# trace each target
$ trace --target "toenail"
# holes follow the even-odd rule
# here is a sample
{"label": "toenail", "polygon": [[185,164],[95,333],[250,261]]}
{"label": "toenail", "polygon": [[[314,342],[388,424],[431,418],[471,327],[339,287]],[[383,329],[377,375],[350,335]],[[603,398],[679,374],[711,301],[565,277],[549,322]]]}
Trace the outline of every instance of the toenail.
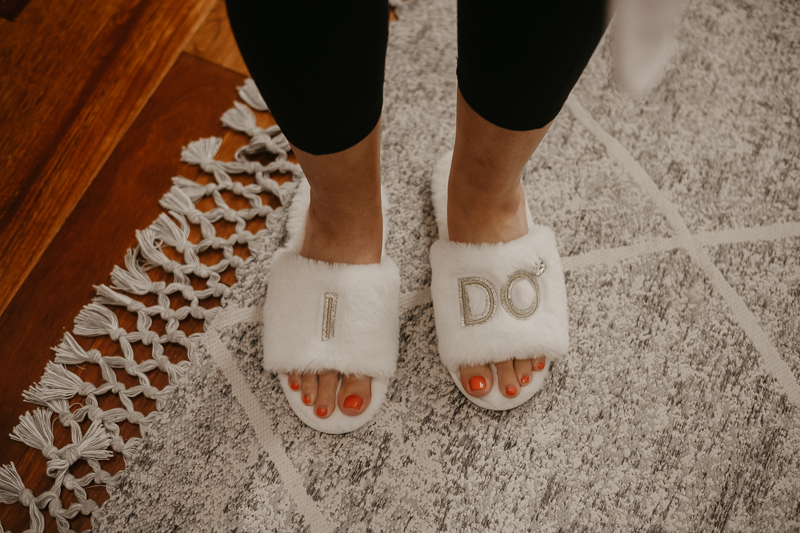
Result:
{"label": "toenail", "polygon": [[305,395],[303,398],[303,402],[308,405],[309,404],[311,403],[311,398],[309,395]]}
{"label": "toenail", "polygon": [[318,407],[316,410],[316,415],[321,418],[325,417],[327,414],[327,409],[323,407]]}
{"label": "toenail", "polygon": [[528,384],[530,380],[529,376],[526,374],[525,374],[520,378],[520,382],[523,384]]}
{"label": "toenail", "polygon": [[300,389],[300,385],[298,383],[292,382],[291,381],[290,386],[291,389],[296,391]]}
{"label": "toenail", "polygon": [[537,365],[537,369],[540,371],[544,369],[545,365],[545,363],[544,361],[540,361]]}
{"label": "toenail", "polygon": [[508,386],[506,389],[506,395],[509,396],[515,396],[517,393],[517,391],[516,387],[512,386]]}
{"label": "toenail", "polygon": [[472,376],[468,381],[471,391],[482,390],[486,389],[486,383],[485,379],[481,376]]}
{"label": "toenail", "polygon": [[360,409],[363,401],[361,397],[357,395],[350,395],[345,398],[343,403],[343,407],[358,410]]}

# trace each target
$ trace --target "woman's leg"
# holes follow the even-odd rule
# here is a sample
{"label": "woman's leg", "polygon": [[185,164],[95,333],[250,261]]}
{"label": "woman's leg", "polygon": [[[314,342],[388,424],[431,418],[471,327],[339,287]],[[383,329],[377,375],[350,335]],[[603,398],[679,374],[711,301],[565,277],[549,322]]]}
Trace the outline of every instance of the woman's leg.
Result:
{"label": "woman's leg", "polygon": [[[476,0],[458,0],[458,81],[456,138],[448,191],[448,227],[451,240],[474,243],[511,241],[528,233],[520,175],[522,169],[541,141],[586,65],[603,33],[606,21],[604,0],[570,0],[558,2],[539,0],[500,0],[489,3]],[[499,390],[507,397],[514,397],[531,379],[531,373],[544,369],[545,358],[531,353],[529,359],[511,360],[496,364]],[[486,395],[493,386],[493,376],[488,364],[461,368],[461,380],[465,390],[478,397]]]}
{"label": "woman's leg", "polygon": [[250,73],[284,134],[293,146],[313,155],[332,154],[352,147],[372,132],[380,117],[382,105],[385,58],[388,35],[388,3],[378,0],[348,0],[334,5],[304,0],[226,0],[228,15],[235,38]]}
{"label": "woman's leg", "polygon": [[[364,264],[381,262],[382,216],[380,194],[380,126],[386,45],[388,37],[388,5],[385,1],[361,0],[344,2],[332,8],[308,1],[227,0],[228,13],[236,40],[248,68],[276,121],[291,144],[311,187],[311,198],[304,242],[300,254],[305,257],[331,263]],[[288,379],[320,418],[328,418],[337,407],[347,415],[361,414],[369,404],[371,379],[343,375],[343,385],[337,397],[338,374],[334,371],[320,374],[290,375]],[[357,395],[360,401],[344,401]]]}

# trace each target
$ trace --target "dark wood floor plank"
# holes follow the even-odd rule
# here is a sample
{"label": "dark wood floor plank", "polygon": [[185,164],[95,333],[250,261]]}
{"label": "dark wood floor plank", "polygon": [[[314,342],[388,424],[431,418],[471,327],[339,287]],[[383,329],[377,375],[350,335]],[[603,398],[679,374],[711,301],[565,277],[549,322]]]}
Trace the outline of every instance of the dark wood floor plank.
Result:
{"label": "dark wood floor plank", "polygon": [[224,0],[218,0],[216,4],[187,47],[186,51],[211,62],[247,76],[249,74],[236,44],[228,19]]}
{"label": "dark wood floor plank", "polygon": [[[242,84],[245,77],[191,55],[182,54],[107,161],[9,305],[0,322],[0,338],[5,339],[0,353],[5,368],[12,370],[0,379],[0,465],[12,461],[27,468],[26,447],[10,440],[8,435],[22,413],[35,407],[22,401],[22,392],[39,379],[47,361],[52,359],[51,347],[57,344],[65,331],[72,330],[74,317],[94,296],[93,285],[109,282],[109,274],[114,265],[123,263],[125,251],[135,243],[135,230],[148,226],[160,213],[159,199],[171,186],[170,177],[178,175],[195,178],[199,169],[179,162],[181,147],[198,138],[225,135],[218,119],[236,97],[236,87]],[[27,526],[27,515],[17,506],[0,506],[0,518],[5,528],[19,532]],[[84,380],[93,381],[97,366],[86,365]],[[81,339],[85,348],[108,340]],[[110,467],[119,468],[122,462],[118,460]],[[80,530],[89,526],[87,518]]]}
{"label": "dark wood floor plank", "polygon": [[3,148],[0,169],[4,182],[0,197],[0,293],[1,313],[125,132],[213,6],[215,0],[165,0],[161,2],[142,0],[66,0],[59,2],[32,0],[13,23],[5,22],[0,27],[0,127],[0,144]]}

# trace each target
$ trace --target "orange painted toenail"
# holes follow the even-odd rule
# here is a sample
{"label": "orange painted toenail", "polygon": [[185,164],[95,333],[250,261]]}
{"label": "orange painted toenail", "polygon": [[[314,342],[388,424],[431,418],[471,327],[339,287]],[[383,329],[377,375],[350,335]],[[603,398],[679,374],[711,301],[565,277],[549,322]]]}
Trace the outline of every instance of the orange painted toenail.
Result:
{"label": "orange painted toenail", "polygon": [[528,384],[530,380],[529,376],[526,374],[520,378],[520,382],[523,384]]}
{"label": "orange painted toenail", "polygon": [[363,401],[361,397],[357,395],[349,395],[344,399],[343,405],[345,408],[349,408],[357,410],[361,408],[362,402]]}
{"label": "orange painted toenail", "polygon": [[291,381],[290,386],[291,389],[296,391],[300,389],[300,385],[297,383],[292,382]]}
{"label": "orange painted toenail", "polygon": [[305,395],[303,398],[303,402],[308,405],[309,404],[311,403],[311,398],[309,395]]}
{"label": "orange painted toenail", "polygon": [[506,389],[506,395],[509,396],[515,396],[517,393],[517,391],[516,387],[512,386],[508,386]]}
{"label": "orange painted toenail", "polygon": [[327,414],[327,409],[323,407],[319,407],[316,409],[316,413],[318,417],[322,418],[326,416]]}
{"label": "orange painted toenail", "polygon": [[471,391],[482,390],[486,389],[486,383],[485,379],[481,376],[472,376],[468,381]]}
{"label": "orange painted toenail", "polygon": [[537,365],[537,369],[540,371],[544,369],[545,367],[545,363],[544,361],[540,361]]}

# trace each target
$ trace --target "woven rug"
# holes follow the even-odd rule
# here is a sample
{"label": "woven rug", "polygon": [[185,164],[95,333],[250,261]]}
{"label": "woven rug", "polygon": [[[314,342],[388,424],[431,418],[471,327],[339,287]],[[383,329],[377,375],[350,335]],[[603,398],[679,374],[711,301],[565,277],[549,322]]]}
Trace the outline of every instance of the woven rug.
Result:
{"label": "woven rug", "polygon": [[[17,434],[56,460],[100,460],[105,449],[126,450],[127,469],[68,484],[107,483],[112,497],[101,509],[90,508],[97,531],[713,531],[800,531],[800,122],[800,4],[789,0],[692,1],[680,29],[678,51],[661,85],[644,100],[618,93],[612,82],[608,42],[602,43],[559,117],[522,175],[535,222],[554,227],[566,271],[572,347],[542,391],[524,406],[506,413],[482,411],[459,394],[439,360],[429,289],[428,249],[437,236],[428,185],[434,163],[453,143],[455,124],[456,9],[453,0],[408,0],[391,26],[385,89],[382,171],[393,204],[387,250],[401,268],[401,348],[398,370],[383,409],[369,426],[342,436],[320,434],[303,425],[291,411],[275,378],[261,369],[260,316],[272,254],[282,244],[284,208],[239,212],[222,207],[215,217],[267,216],[267,230],[239,237],[250,244],[253,260],[224,265],[238,267],[236,286],[209,289],[223,297],[223,307],[206,314],[206,332],[187,340],[191,355],[146,421],[143,440],[127,444],[114,439],[114,417],[92,409],[91,389],[65,376],[70,364],[104,364],[103,357],[66,348],[28,398],[43,406]],[[139,263],[202,271],[202,266],[171,262],[159,252],[160,243],[186,248],[187,224],[211,225],[210,216],[198,216],[194,202],[225,189],[245,195],[269,190],[289,203],[294,184],[275,185],[269,174],[300,171],[285,160],[286,143],[277,130],[258,130],[247,107],[239,103],[223,120],[252,138],[232,163],[213,160],[218,141],[204,140],[189,145],[183,155],[217,179],[203,187],[180,179],[162,204],[171,212],[149,230],[115,279],[82,314],[82,334],[114,335],[128,342],[174,342],[148,335],[146,320],[135,333],[118,332],[103,308],[128,304],[124,292],[168,290],[145,283]],[[49,449],[40,420],[54,411],[66,423],[65,405],[75,395],[86,396],[86,416],[97,421],[69,452]],[[27,493],[15,483],[13,467],[0,471],[0,496],[50,511],[51,497]],[[260,150],[279,155],[269,170],[247,158]],[[254,189],[237,191],[230,174],[254,174]],[[239,93],[249,106],[264,109],[250,83]]]}

